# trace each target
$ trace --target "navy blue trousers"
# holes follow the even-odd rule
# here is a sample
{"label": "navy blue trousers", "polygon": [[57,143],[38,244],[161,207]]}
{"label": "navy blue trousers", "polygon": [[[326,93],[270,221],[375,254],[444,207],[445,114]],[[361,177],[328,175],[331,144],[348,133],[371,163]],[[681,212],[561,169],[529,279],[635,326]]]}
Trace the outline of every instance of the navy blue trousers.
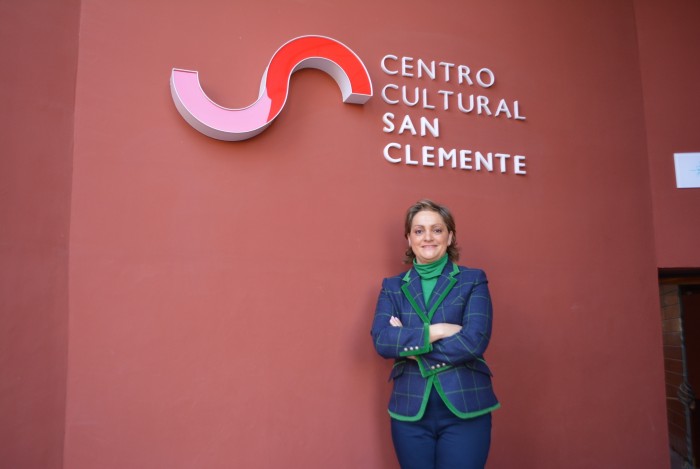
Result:
{"label": "navy blue trousers", "polygon": [[401,469],[483,469],[486,463],[490,446],[491,434],[491,413],[469,419],[461,419],[453,414],[445,405],[434,387],[431,392],[425,413],[421,420],[414,422],[406,422],[392,419],[391,424],[392,439]]}

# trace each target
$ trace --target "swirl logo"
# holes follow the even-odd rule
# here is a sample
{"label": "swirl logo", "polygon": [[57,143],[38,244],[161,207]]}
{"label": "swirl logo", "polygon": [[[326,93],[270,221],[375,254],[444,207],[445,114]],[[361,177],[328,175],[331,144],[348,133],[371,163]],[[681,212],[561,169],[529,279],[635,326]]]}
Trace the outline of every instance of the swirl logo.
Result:
{"label": "swirl logo", "polygon": [[202,89],[197,71],[173,69],[170,80],[171,93],[176,107],[185,120],[198,131],[212,138],[228,141],[238,141],[248,139],[257,135],[267,128],[280,113],[287,100],[291,75],[296,71],[305,68],[316,68],[329,74],[339,85],[344,103],[363,104],[372,96],[372,84],[366,68],[357,55],[345,45],[331,38],[319,36],[303,36],[291,40],[279,48],[272,57],[263,75],[257,100],[249,106],[241,109],[231,109],[223,107],[209,99]]}

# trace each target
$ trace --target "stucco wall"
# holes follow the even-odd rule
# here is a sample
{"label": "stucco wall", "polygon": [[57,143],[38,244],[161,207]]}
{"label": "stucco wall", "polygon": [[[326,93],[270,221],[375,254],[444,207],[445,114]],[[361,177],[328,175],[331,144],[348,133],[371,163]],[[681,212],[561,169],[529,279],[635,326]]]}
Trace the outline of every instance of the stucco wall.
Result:
{"label": "stucco wall", "polygon": [[[3,285],[9,308],[41,298],[10,319],[2,365],[13,375],[32,378],[3,388],[3,413],[10,416],[3,451],[19,458],[31,442],[58,467],[65,422],[64,468],[241,467],[395,468],[386,407],[389,365],[373,352],[368,332],[381,278],[402,271],[402,219],[405,207],[424,196],[451,206],[456,217],[463,264],[487,270],[495,306],[494,336],[487,356],[503,407],[494,414],[494,437],[489,467],[668,467],[668,457],[656,267],[660,228],[651,211],[656,149],[648,101],[656,99],[649,62],[654,41],[643,23],[653,16],[651,3],[621,1],[539,2],[360,2],[347,6],[323,2],[115,2],[84,0],[80,8],[80,55],[63,28],[78,23],[77,6],[57,13],[28,6],[15,9],[13,37],[34,52],[14,59],[40,78],[42,57],[63,79],[27,81],[10,74],[2,97],[19,109],[25,89],[43,113],[27,112],[5,137],[17,156],[2,158],[4,183],[14,201],[1,205],[8,224]],[[306,34],[328,35],[350,46],[367,66],[376,94],[363,106],[342,104],[336,82],[317,69],[293,74],[289,99],[279,118],[262,134],[245,142],[220,142],[198,133],[179,116],[167,86],[172,67],[198,70],[206,94],[225,107],[245,107],[256,99],[261,76],[274,51],[289,39]],[[443,80],[386,74],[379,64],[387,54],[492,70],[496,82],[487,88]],[[423,146],[508,154],[505,171],[469,170],[420,164]],[[449,109],[440,106],[440,91],[477,95],[518,108],[525,120],[464,113],[451,100]],[[440,137],[383,132],[385,113],[439,121]],[[386,103],[381,93],[386,84],[425,89],[435,109]],[[382,154],[387,144],[410,145],[419,164],[389,163]],[[12,258],[38,232],[47,252]],[[21,22],[37,20],[52,48],[30,38]],[[13,413],[11,404],[29,390],[29,411]],[[19,431],[45,423],[53,424],[28,439]],[[524,156],[526,175],[514,174],[514,155]],[[52,347],[28,355],[19,342]],[[30,131],[36,121],[51,130],[38,136]],[[38,161],[18,157],[37,145]],[[38,459],[25,459],[25,467],[44,467]],[[16,278],[23,268],[30,270],[28,282]]]}
{"label": "stucco wall", "polygon": [[[71,307],[66,456],[67,467],[291,467],[384,468],[394,465],[385,410],[388,364],[372,352],[368,330],[381,278],[401,271],[403,210],[418,198],[428,196],[449,205],[456,214],[464,264],[487,269],[496,307],[494,338],[488,355],[503,408],[495,414],[491,467],[663,467],[667,462],[660,331],[656,299],[654,246],[634,10],[630,2],[444,3],[438,7],[421,2],[360,2],[348,7],[324,2],[229,3],[212,0],[190,4],[85,1],[82,12],[71,245]],[[285,41],[303,34],[323,34],[345,42],[363,59],[375,84],[375,97],[362,107],[341,104],[336,83],[318,70],[294,74],[288,105],[268,130],[248,142],[217,142],[196,132],[177,114],[168,91],[171,67],[199,70],[205,92],[224,107],[243,107],[255,100],[260,78],[273,52]],[[524,121],[386,104],[379,93],[387,83],[458,92],[458,83],[386,75],[379,66],[386,53],[492,69],[497,77],[494,87],[465,91],[519,102]],[[390,163],[381,154],[389,142],[526,155],[527,176]],[[439,117],[442,135],[438,138],[383,133],[382,114]]]}
{"label": "stucco wall", "polygon": [[700,188],[677,189],[673,158],[674,153],[700,153],[700,138],[698,112],[700,105],[700,59],[697,53],[697,45],[700,41],[700,32],[697,26],[700,21],[700,3],[688,0],[675,0],[671,2],[659,2],[647,0],[635,0],[635,8],[640,50],[641,73],[644,92],[646,135],[649,156],[657,257],[660,268],[699,268],[700,262]]}
{"label": "stucco wall", "polygon": [[0,466],[10,468],[62,468],[64,430],[68,313],[68,252],[75,88],[78,48],[79,1],[50,2],[0,2],[0,54],[4,68],[0,76],[0,223],[0,380]]}

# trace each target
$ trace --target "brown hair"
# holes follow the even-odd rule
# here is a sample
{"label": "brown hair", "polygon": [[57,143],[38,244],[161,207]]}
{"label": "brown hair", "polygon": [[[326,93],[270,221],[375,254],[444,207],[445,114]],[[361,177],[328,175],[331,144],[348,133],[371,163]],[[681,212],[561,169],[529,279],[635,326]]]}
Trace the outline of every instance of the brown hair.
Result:
{"label": "brown hair", "polygon": [[[450,260],[454,262],[458,261],[459,257],[459,247],[457,246],[456,227],[454,219],[448,208],[432,201],[428,199],[422,199],[417,202],[408,209],[406,213],[405,224],[405,231],[404,235],[408,237],[411,231],[412,223],[414,217],[418,212],[428,210],[438,213],[444,221],[449,233],[452,233],[452,242],[447,248],[447,253]],[[412,263],[415,258],[413,251],[409,245],[405,253],[404,263]]]}

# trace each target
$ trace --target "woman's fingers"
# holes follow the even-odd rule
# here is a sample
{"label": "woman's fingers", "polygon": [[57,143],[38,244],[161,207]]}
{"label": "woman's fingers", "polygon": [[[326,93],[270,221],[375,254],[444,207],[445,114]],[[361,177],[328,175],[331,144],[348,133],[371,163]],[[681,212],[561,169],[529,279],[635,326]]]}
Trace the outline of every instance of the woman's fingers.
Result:
{"label": "woman's fingers", "polygon": [[392,325],[394,327],[402,327],[403,325],[399,318],[394,316],[393,315],[390,319],[390,325]]}

